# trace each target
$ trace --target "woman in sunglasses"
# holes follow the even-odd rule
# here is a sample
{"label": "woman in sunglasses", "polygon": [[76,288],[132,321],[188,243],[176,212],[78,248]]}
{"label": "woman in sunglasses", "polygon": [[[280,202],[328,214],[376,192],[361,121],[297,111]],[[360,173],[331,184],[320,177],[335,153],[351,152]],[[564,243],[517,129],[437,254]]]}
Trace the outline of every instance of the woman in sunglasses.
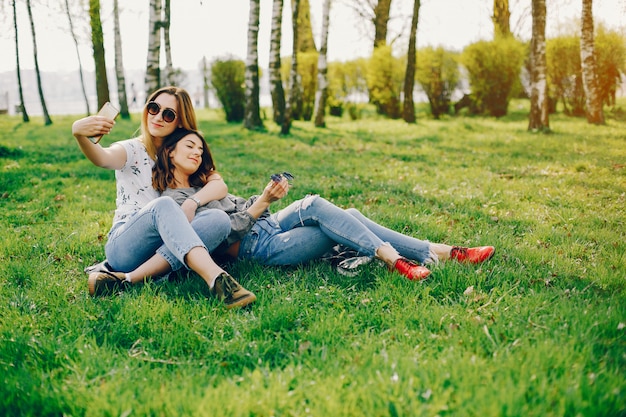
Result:
{"label": "woman in sunglasses", "polygon": [[[491,246],[469,248],[426,242],[388,229],[368,219],[355,209],[341,209],[318,195],[310,195],[273,214],[269,213],[269,205],[287,195],[293,175],[286,173],[272,175],[261,196],[254,196],[247,200],[230,194],[222,199],[198,204],[198,212],[218,208],[228,213],[231,219],[231,233],[217,251],[238,259],[250,259],[266,265],[294,265],[323,257],[337,244],[347,247],[363,256],[375,257],[385,262],[393,270],[411,280],[423,280],[430,274],[430,270],[412,260],[427,264],[449,259],[465,262],[476,263],[484,262],[494,256],[495,248]],[[202,179],[211,172],[208,167],[213,165],[206,141],[198,132],[178,128],[173,134],[165,138],[153,170],[153,187],[182,205],[205,185]],[[212,164],[206,165],[204,159],[210,159]]]}
{"label": "woman in sunglasses", "polygon": [[[255,295],[241,286],[212,259],[209,253],[230,234],[230,224],[228,216],[221,210],[211,210],[195,215],[197,206],[227,195],[227,187],[213,166],[208,167],[203,178],[204,186],[180,206],[170,198],[160,196],[152,186],[152,168],[164,139],[178,128],[197,131],[197,124],[191,98],[185,90],[177,87],[164,87],[150,95],[142,114],[140,136],[114,143],[107,147],[103,147],[92,139],[110,133],[115,121],[105,116],[91,116],[75,121],[71,129],[82,152],[96,166],[115,170],[117,190],[116,209],[105,249],[108,266],[89,275],[88,286],[91,295],[99,295],[139,281],[154,274],[145,271],[165,272],[178,270],[184,266],[198,273],[207,283],[211,293],[217,296],[229,307],[244,306],[254,301]],[[128,273],[111,271],[133,271]]]}

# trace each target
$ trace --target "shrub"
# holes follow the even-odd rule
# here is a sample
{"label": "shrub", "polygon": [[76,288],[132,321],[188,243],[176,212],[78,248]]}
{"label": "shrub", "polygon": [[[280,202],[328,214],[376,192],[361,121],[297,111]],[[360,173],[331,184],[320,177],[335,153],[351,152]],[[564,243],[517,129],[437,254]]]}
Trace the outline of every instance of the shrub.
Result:
{"label": "shrub", "polygon": [[457,61],[454,54],[446,51],[442,48],[435,49],[431,47],[427,47],[419,50],[417,54],[416,69],[416,79],[426,94],[429,101],[432,114],[437,120],[440,115],[449,113],[452,94],[459,84],[459,70]]}
{"label": "shrub", "polygon": [[547,40],[546,45],[547,77],[549,93],[549,97],[554,97],[556,101],[562,101],[565,114],[578,116],[582,116],[585,114],[584,110],[585,98],[582,79],[580,56],[580,41],[578,36],[562,36],[557,38]]}
{"label": "shrub", "polygon": [[245,99],[245,91],[244,87],[245,81],[245,64],[242,60],[230,59],[216,59],[211,66],[211,82],[216,91],[216,94],[224,110],[227,122],[242,122],[244,117]]}
{"label": "shrub", "polygon": [[401,116],[400,95],[403,84],[403,70],[398,60],[392,56],[391,46],[385,45],[375,48],[367,69],[366,76],[369,92],[370,100],[376,107],[378,113],[396,119]]}
{"label": "shrub", "polygon": [[500,117],[506,115],[509,102],[514,93],[513,87],[519,84],[519,77],[524,57],[524,48],[522,44],[513,38],[509,37],[490,41],[481,41],[470,45],[462,52],[461,60],[468,72],[472,93],[479,108],[484,108],[491,116]]}
{"label": "shrub", "polygon": [[622,79],[622,74],[626,74],[626,38],[620,32],[606,30],[603,26],[599,26],[595,40],[596,63],[599,92],[605,105],[615,106],[617,89],[621,84]]}

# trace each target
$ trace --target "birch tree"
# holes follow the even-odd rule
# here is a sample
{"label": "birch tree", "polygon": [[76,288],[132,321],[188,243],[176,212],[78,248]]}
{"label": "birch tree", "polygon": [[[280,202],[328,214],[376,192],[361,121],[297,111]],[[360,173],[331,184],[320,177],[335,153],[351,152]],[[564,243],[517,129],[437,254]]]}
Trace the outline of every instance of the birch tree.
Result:
{"label": "birch tree", "polygon": [[419,17],[420,0],[414,0],[414,4],[407,56],[407,62],[405,74],[404,87],[403,120],[408,123],[415,123],[416,119],[415,114],[415,110],[413,98],[413,93],[415,81],[416,61],[416,36]]}
{"label": "birch tree", "polygon": [[18,85],[18,90],[20,102],[20,108],[22,115],[22,119],[24,123],[29,122],[29,117],[25,106],[24,99],[22,82],[21,77],[20,55],[19,53],[18,30],[16,8],[16,0],[12,0],[13,23],[14,27],[15,39],[16,64],[16,68]]}
{"label": "birch tree", "polygon": [[588,122],[592,124],[604,124],[603,104],[601,96],[599,92],[597,79],[594,42],[594,29],[592,9],[592,0],[582,0],[582,6],[581,29],[580,45],[583,86],[586,97],[586,107],[585,111]]}
{"label": "birch tree", "polygon": [[161,0],[150,0],[149,23],[148,46],[147,61],[145,79],[146,97],[159,88],[160,84],[160,57],[161,39],[160,35],[161,19]]}
{"label": "birch tree", "polygon": [[126,83],[125,79],[123,59],[121,37],[121,30],[119,20],[119,15],[118,0],[114,0],[113,7],[114,29],[114,39],[115,61],[115,70],[117,83],[118,97],[120,108],[120,116],[125,119],[129,119],[130,117],[128,106],[128,101],[126,91]]}
{"label": "birch tree", "polygon": [[38,62],[38,57],[36,37],[35,27],[32,12],[31,4],[30,0],[26,0],[27,9],[31,28],[32,39],[33,45],[33,50],[35,70],[39,96],[42,108],[43,116],[45,125],[51,125],[52,121],[50,118],[47,108],[44,96],[41,78],[41,75]]}
{"label": "birch tree", "polygon": [[299,99],[298,76],[297,70],[298,64],[298,52],[297,48],[298,44],[298,33],[297,22],[300,0],[292,0],[292,25],[293,31],[292,54],[292,62],[289,79],[289,97],[286,104],[285,116],[281,128],[281,134],[285,135],[289,134],[292,121],[292,114],[293,110],[297,105]]}
{"label": "birch tree", "polygon": [[320,51],[318,59],[317,88],[315,99],[315,104],[314,108],[315,118],[314,123],[316,127],[325,127],[325,114],[329,83],[327,74],[328,70],[327,55],[329,23],[331,0],[324,0],[322,18],[322,26],[320,47]]}
{"label": "birch tree", "polygon": [[510,17],[509,0],[494,0],[493,13],[492,19],[494,26],[494,38],[505,37],[511,36],[510,23]]}
{"label": "birch tree", "polygon": [[89,0],[89,6],[92,42],[93,48],[93,55],[95,66],[96,88],[98,108],[102,107],[106,101],[110,101],[106,62],[105,57],[104,42],[100,12],[100,0]]}
{"label": "birch tree", "polygon": [[281,74],[281,60],[280,53],[282,37],[282,22],[283,0],[273,0],[272,22],[271,31],[269,66],[269,70],[270,88],[273,107],[273,119],[276,124],[282,125],[285,112],[285,96]]}
{"label": "birch tree", "polygon": [[549,109],[547,93],[547,82],[546,75],[547,71],[546,50],[545,30],[546,22],[546,0],[532,0],[532,32],[530,58],[530,88],[531,92],[530,97],[531,106],[530,110],[528,130],[549,131]]}
{"label": "birch tree", "polygon": [[165,54],[166,63],[165,66],[165,79],[167,85],[175,85],[175,75],[173,66],[171,50],[170,33],[170,24],[171,20],[170,17],[171,13],[170,0],[165,0],[164,5],[164,10],[163,19],[161,23],[161,27],[163,28],[163,34]]}
{"label": "birch tree", "polygon": [[248,47],[245,78],[245,102],[244,127],[250,130],[261,129],[263,126],[260,116],[259,94],[260,90],[259,85],[258,52],[258,37],[260,18],[260,0],[250,0],[250,5],[248,31]]}
{"label": "birch tree", "polygon": [[75,46],[79,67],[79,74],[81,86],[81,90],[85,101],[87,115],[91,114],[90,106],[86,90],[83,67],[81,57],[79,50],[79,45],[78,38],[75,31],[71,10],[70,9],[69,0],[65,0],[65,10],[68,20],[70,32],[72,38]]}

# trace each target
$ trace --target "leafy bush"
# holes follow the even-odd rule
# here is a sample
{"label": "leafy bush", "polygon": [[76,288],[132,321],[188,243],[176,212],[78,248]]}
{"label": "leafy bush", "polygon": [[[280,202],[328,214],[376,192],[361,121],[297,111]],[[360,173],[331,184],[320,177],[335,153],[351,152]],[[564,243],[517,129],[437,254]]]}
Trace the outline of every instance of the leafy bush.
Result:
{"label": "leafy bush", "polygon": [[385,115],[391,118],[396,119],[401,116],[400,95],[403,84],[403,70],[398,60],[392,56],[391,46],[385,45],[375,48],[367,69],[366,76],[370,97],[370,101],[376,106],[378,113]]}
{"label": "leafy bush", "polygon": [[[586,99],[582,81],[582,74],[580,58],[580,39],[578,35],[574,34],[548,40],[546,45],[547,71],[550,96],[562,102],[565,114],[576,116],[584,116]],[[599,92],[604,104],[614,106],[615,102],[616,91],[621,82],[622,74],[626,73],[626,40],[623,35],[615,31],[609,31],[600,26],[597,31],[594,42],[596,61],[596,70]]]}
{"label": "leafy bush", "polygon": [[565,114],[570,115],[580,116],[584,115],[585,96],[582,82],[582,78],[580,56],[580,41],[578,36],[562,36],[554,39],[549,39],[546,43],[547,76],[549,92],[549,95],[557,100],[562,102]]}
{"label": "leafy bush", "polygon": [[519,84],[519,77],[524,57],[524,47],[520,42],[512,38],[503,38],[492,41],[482,41],[469,45],[463,52],[461,58],[463,64],[468,71],[472,94],[478,106],[486,110],[491,116],[500,117],[507,114],[508,104],[514,92],[513,87]]}
{"label": "leafy bush", "polygon": [[447,114],[450,109],[451,95],[457,87],[459,83],[459,70],[457,61],[454,54],[441,48],[436,48],[428,47],[419,50],[417,54],[416,69],[416,79],[426,94],[430,104],[432,114],[437,120],[441,114]]}
{"label": "leafy bush", "polygon": [[211,82],[216,91],[217,96],[225,112],[227,122],[242,122],[244,117],[245,97],[245,91],[244,87],[245,81],[245,64],[243,61],[234,59],[216,59],[211,66]]}

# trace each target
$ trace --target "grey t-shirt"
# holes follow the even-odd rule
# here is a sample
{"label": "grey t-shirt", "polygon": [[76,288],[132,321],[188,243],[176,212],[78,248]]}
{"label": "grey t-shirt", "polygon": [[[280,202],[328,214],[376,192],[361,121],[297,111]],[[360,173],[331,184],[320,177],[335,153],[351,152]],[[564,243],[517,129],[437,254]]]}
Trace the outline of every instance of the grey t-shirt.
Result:
{"label": "grey t-shirt", "polygon": [[[256,219],[249,214],[247,210],[256,200],[258,196],[253,196],[246,200],[240,197],[229,194],[221,200],[213,200],[204,205],[198,207],[196,213],[200,212],[207,209],[218,209],[224,211],[229,215],[231,223],[231,232],[226,241],[227,247],[236,242],[242,240],[254,225],[258,219]],[[180,205],[188,198],[200,190],[200,188],[193,188],[181,188],[175,189],[167,188],[162,194],[162,196],[168,196],[174,199]],[[272,214],[266,209],[259,218],[260,219],[270,216]]]}

